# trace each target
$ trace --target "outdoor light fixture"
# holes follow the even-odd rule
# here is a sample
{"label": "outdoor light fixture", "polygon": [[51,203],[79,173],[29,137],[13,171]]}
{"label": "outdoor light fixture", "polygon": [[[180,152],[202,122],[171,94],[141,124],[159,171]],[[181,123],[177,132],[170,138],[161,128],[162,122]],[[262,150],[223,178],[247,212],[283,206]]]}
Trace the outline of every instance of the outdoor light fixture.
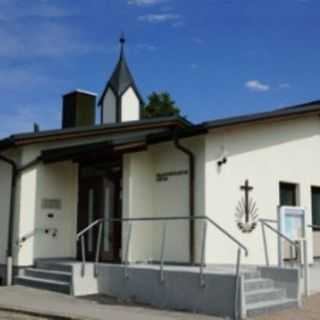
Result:
{"label": "outdoor light fixture", "polygon": [[222,159],[217,162],[218,166],[221,167],[222,165],[226,164],[228,160],[227,161],[227,157],[223,157]]}

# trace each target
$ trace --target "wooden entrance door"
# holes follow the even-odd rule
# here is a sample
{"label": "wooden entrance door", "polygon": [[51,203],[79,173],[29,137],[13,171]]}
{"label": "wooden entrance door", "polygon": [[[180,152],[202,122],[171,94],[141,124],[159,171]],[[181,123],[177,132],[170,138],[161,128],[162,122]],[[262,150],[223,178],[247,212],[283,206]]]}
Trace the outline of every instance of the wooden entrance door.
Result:
{"label": "wooden entrance door", "polygon": [[[119,217],[119,206],[120,192],[117,181],[109,178],[106,175],[99,172],[99,174],[86,176],[80,176],[79,183],[78,225],[78,232],[84,229],[96,220],[101,218],[110,219],[115,217]],[[100,261],[107,262],[114,262],[119,260],[121,243],[121,228],[117,222],[117,224],[106,221],[103,224],[103,233],[101,245],[101,252]],[[98,227],[95,227],[87,232],[85,239],[86,249],[86,256],[88,261],[93,261],[95,257],[98,237]],[[78,245],[78,256],[80,259],[80,245]]]}

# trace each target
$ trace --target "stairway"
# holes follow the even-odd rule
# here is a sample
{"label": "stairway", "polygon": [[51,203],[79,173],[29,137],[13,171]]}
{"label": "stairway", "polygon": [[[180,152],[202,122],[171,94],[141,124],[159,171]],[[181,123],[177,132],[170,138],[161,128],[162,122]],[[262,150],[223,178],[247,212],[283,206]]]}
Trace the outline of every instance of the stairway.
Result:
{"label": "stairway", "polygon": [[68,294],[71,294],[72,282],[72,266],[67,264],[47,261],[42,261],[40,260],[36,262],[36,266],[32,268],[28,268],[24,270],[22,274],[15,277],[14,282],[17,285],[25,286]]}
{"label": "stairway", "polygon": [[260,271],[255,271],[253,272],[245,273],[244,278],[244,287],[245,303],[248,317],[251,317],[271,312],[278,311],[289,308],[298,306],[298,301],[295,299],[289,298],[285,289],[277,287],[275,282],[273,280],[261,277]]}

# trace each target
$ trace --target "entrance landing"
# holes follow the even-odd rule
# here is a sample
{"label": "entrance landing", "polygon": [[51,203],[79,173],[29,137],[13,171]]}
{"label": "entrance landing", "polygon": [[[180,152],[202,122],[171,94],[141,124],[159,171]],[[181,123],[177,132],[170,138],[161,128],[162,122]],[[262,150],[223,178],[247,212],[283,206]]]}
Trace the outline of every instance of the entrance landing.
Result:
{"label": "entrance landing", "polygon": [[[236,277],[235,267],[230,265],[208,265],[201,276],[199,267],[194,267],[178,265],[165,265],[162,273],[159,265],[145,264],[133,264],[128,266],[117,264],[107,264],[101,263],[96,266],[96,274],[93,263],[86,263],[84,277],[81,273],[81,262],[73,260],[50,260],[38,260],[35,268],[25,270],[25,275],[21,275],[16,279],[18,284],[79,295],[98,294],[109,296],[125,301],[132,301],[136,303],[153,306],[162,309],[187,311],[193,313],[208,314],[222,317],[241,318],[280,309],[298,306],[300,301],[299,284],[299,273],[297,269],[279,268],[271,268],[246,266],[241,268],[239,278]],[[61,278],[56,278],[69,276],[69,284],[61,284]],[[70,289],[66,291],[59,290],[58,284]]]}

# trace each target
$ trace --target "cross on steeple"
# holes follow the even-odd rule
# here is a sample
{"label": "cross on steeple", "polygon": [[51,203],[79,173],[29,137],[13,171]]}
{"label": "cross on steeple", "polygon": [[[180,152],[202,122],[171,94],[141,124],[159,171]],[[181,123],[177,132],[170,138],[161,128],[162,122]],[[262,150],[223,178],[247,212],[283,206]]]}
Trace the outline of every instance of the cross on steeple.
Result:
{"label": "cross on steeple", "polygon": [[240,187],[241,190],[245,192],[245,222],[248,223],[249,221],[249,194],[254,188],[250,186],[249,181],[250,180],[246,180],[244,185]]}
{"label": "cross on steeple", "polygon": [[120,57],[123,58],[124,54],[124,46],[126,42],[125,36],[123,32],[120,36]]}

